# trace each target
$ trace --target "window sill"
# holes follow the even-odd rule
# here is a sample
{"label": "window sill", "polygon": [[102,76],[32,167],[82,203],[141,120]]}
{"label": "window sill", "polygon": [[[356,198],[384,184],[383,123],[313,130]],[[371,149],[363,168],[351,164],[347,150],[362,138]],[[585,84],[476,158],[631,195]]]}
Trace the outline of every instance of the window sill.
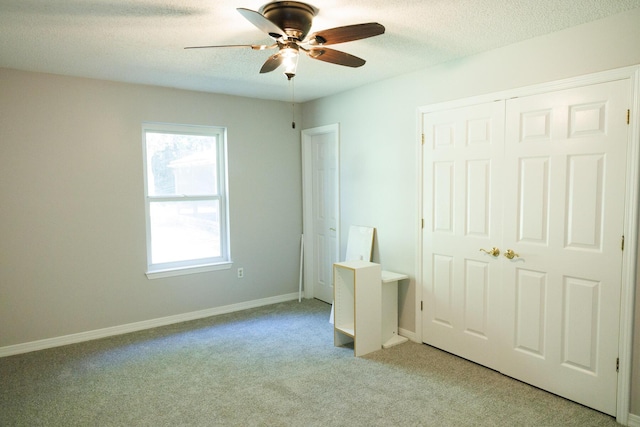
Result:
{"label": "window sill", "polygon": [[156,270],[148,271],[145,273],[148,279],[154,279],[170,277],[191,274],[230,269],[233,263],[231,262],[224,262],[222,263],[210,264],[186,267],[161,270]]}

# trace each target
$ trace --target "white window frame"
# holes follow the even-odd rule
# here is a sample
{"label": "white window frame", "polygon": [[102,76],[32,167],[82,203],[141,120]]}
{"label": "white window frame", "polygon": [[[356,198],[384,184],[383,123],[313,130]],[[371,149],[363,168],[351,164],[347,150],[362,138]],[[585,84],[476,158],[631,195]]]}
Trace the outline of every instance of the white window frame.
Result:
{"label": "white window frame", "polygon": [[[230,269],[232,264],[230,253],[227,170],[227,141],[226,128],[210,126],[175,124],[145,122],[142,127],[144,190],[146,226],[147,267],[146,276],[151,279],[219,270]],[[218,194],[202,196],[179,195],[163,196],[149,196],[148,179],[147,149],[146,136],[147,132],[186,135],[210,136],[218,138],[216,157],[217,163]],[[214,200],[219,202],[221,256],[213,258],[198,259],[152,264],[151,228],[151,206],[153,202],[189,201]]]}

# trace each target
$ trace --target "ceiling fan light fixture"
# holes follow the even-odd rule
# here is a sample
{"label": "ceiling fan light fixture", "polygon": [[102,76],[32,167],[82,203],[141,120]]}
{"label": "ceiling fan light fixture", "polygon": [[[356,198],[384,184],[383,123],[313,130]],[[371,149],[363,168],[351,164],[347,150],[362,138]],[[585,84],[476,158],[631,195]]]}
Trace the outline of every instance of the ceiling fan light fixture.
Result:
{"label": "ceiling fan light fixture", "polygon": [[299,56],[299,49],[297,44],[293,43],[289,43],[288,45],[280,50],[280,55],[282,58],[282,63],[284,67],[284,73],[287,77],[288,80],[290,80],[294,77],[296,73],[298,60]]}
{"label": "ceiling fan light fixture", "polygon": [[184,49],[223,47],[249,47],[254,50],[261,50],[278,48],[278,52],[272,55],[265,61],[260,70],[260,74],[271,72],[284,65],[284,73],[290,82],[296,74],[298,58],[301,51],[313,59],[325,62],[354,68],[363,66],[366,61],[353,55],[337,50],[325,47],[325,45],[332,45],[359,40],[384,34],[385,26],[375,22],[348,25],[322,30],[307,36],[311,28],[313,19],[320,11],[316,7],[299,1],[273,1],[264,5],[257,11],[245,8],[236,8],[239,13],[257,28],[274,39],[274,43],[270,45],[251,45],[245,44],[202,46],[192,46]]}

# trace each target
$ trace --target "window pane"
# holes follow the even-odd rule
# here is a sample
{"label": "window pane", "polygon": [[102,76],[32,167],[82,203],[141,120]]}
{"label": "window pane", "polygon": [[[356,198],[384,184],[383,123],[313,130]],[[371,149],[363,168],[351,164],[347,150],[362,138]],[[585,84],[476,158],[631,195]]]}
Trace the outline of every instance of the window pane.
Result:
{"label": "window pane", "polygon": [[146,132],[148,196],[196,195],[218,195],[218,191],[216,147],[217,136],[188,135],[168,133]]}
{"label": "window pane", "polygon": [[153,264],[182,261],[194,259],[213,258],[222,256],[221,250],[219,204],[217,200],[202,201],[152,202],[150,206],[151,256]]}

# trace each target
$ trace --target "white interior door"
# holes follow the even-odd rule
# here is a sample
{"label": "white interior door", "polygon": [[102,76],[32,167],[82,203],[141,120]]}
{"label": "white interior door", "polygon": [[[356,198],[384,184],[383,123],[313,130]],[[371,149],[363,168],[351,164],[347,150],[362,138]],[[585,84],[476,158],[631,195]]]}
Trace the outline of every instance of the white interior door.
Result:
{"label": "white interior door", "polygon": [[[622,258],[621,244],[624,221],[625,177],[628,127],[624,119],[630,90],[628,79],[428,114],[422,118],[425,138],[423,165],[425,226],[423,233],[423,341],[609,414],[616,414],[617,381],[616,362],[618,352]],[[505,134],[486,124],[491,142],[476,152],[472,147],[473,129],[487,117],[486,123],[498,123],[503,110]],[[495,257],[479,251],[497,247],[502,253]],[[510,249],[515,254],[511,260],[503,256]]]}
{"label": "white interior door", "polygon": [[304,260],[305,294],[306,298],[316,298],[329,303],[333,302],[333,264],[338,261],[339,247],[338,233],[339,219],[339,162],[338,148],[339,140],[339,130],[337,124],[304,130],[302,132],[304,176],[303,188],[304,194],[304,237],[305,255]]}
{"label": "white interior door", "polygon": [[498,259],[487,253],[502,240],[501,211],[493,207],[501,205],[501,169],[497,161],[504,153],[504,102],[491,102],[484,104],[427,114],[423,120],[424,143],[423,176],[425,226],[423,230],[423,299],[426,305],[423,312],[423,341],[489,367],[496,368],[495,346],[500,335],[496,317],[489,314],[498,311],[501,278]]}
{"label": "white interior door", "polygon": [[520,255],[512,260],[502,259],[505,304],[504,311],[508,354],[501,370],[506,374],[612,415],[616,413],[617,378],[616,365],[618,354],[625,182],[628,128],[625,122],[629,90],[628,81],[622,80],[597,85],[508,100],[506,106],[505,194],[503,246]]}

